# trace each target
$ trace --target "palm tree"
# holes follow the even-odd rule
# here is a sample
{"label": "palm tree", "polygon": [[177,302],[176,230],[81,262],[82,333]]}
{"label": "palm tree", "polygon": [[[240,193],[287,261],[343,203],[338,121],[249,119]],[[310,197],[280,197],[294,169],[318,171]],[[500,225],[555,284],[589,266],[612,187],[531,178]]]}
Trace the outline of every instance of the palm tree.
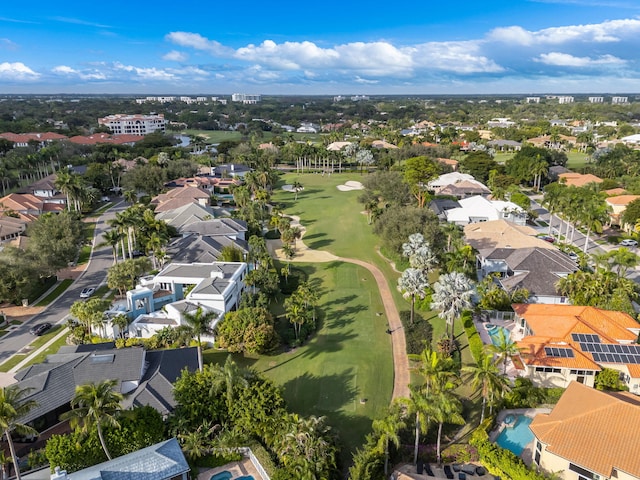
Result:
{"label": "palm tree", "polygon": [[480,361],[477,365],[471,365],[463,367],[463,371],[471,375],[471,384],[473,389],[479,389],[482,397],[482,406],[480,424],[484,422],[486,404],[489,397],[496,393],[501,393],[508,388],[507,384],[508,382],[506,378],[500,374],[498,369],[493,361],[492,355],[483,355]]}
{"label": "palm tree", "polygon": [[225,386],[227,408],[230,412],[234,397],[238,387],[246,388],[248,385],[248,381],[244,373],[233,360],[230,354],[228,355],[222,368],[219,364],[210,365],[211,371],[213,374],[213,378],[212,393],[220,391],[221,387]]}
{"label": "palm tree", "polygon": [[438,423],[437,444],[437,464],[441,465],[441,444],[442,428],[445,423],[450,423],[458,425],[463,425],[465,421],[461,414],[462,410],[462,404],[451,389],[439,392],[433,392],[427,396],[427,404],[428,406],[427,413],[431,419]]}
{"label": "palm tree", "polygon": [[33,435],[38,433],[34,428],[19,422],[19,419],[24,416],[37,405],[36,401],[27,399],[32,389],[21,389],[16,385],[9,386],[0,388],[0,428],[5,436],[8,444],[16,473],[16,478],[20,480],[20,469],[11,433],[15,431],[22,435]]}
{"label": "palm tree", "polygon": [[111,246],[114,260],[114,264],[116,264],[118,260],[117,249],[118,251],[118,246],[123,241],[124,235],[122,232],[115,228],[107,231],[102,234],[103,241],[97,247],[107,246]]}
{"label": "palm tree", "polygon": [[72,428],[80,428],[80,431],[86,434],[95,427],[102,447],[108,459],[112,459],[104,439],[103,426],[119,428],[120,425],[116,417],[122,408],[121,403],[123,399],[123,395],[113,389],[117,384],[117,380],[105,380],[98,383],[90,383],[76,387],[75,395],[71,402],[71,410],[61,415],[61,420],[69,420]]}
{"label": "palm tree", "polygon": [[415,425],[414,456],[413,463],[416,464],[418,455],[420,433],[425,434],[428,432],[429,420],[429,416],[428,412],[429,408],[429,402],[428,395],[422,390],[410,385],[410,397],[399,399],[399,402],[404,405],[409,415],[415,415]]}
{"label": "palm tree", "polygon": [[429,285],[428,280],[423,271],[416,268],[407,268],[398,280],[397,288],[403,295],[405,299],[411,299],[411,310],[410,321],[412,325],[414,322],[415,298],[417,296],[424,299],[426,289]]}
{"label": "palm tree", "polygon": [[405,423],[402,418],[400,410],[397,405],[392,405],[387,415],[381,419],[373,421],[373,430],[378,436],[378,443],[377,447],[385,454],[384,473],[386,479],[388,472],[389,448],[390,441],[398,448],[400,444],[400,438],[398,432],[405,427]]}
{"label": "palm tree", "polygon": [[304,188],[300,182],[296,180],[292,184],[292,190],[294,191],[295,195],[294,200],[297,201],[298,195],[299,192],[303,190],[303,188]]}
{"label": "palm tree", "polygon": [[453,272],[441,275],[439,279],[434,285],[434,291],[432,298],[431,308],[439,310],[438,316],[446,321],[446,328],[450,338],[450,346],[452,347],[454,343],[454,326],[455,320],[463,311],[472,308],[472,297],[474,290],[474,283],[465,275],[459,272]]}
{"label": "palm tree", "polygon": [[124,339],[124,335],[129,324],[129,320],[127,316],[121,313],[112,318],[111,321],[112,327],[118,327],[119,337]]}
{"label": "palm tree", "polygon": [[407,358],[418,364],[413,366],[412,370],[419,374],[424,380],[422,387],[427,394],[433,391],[440,391],[444,389],[453,387],[457,383],[458,377],[458,367],[455,361],[449,356],[444,356],[442,353],[426,348],[419,354],[409,354]]}
{"label": "palm tree", "polygon": [[205,310],[200,306],[192,313],[184,312],[182,316],[186,323],[191,328],[192,334],[196,337],[198,345],[198,358],[199,368],[202,373],[203,370],[202,347],[201,336],[212,332],[212,328],[211,325],[212,321],[218,317],[218,313],[211,310]]}
{"label": "palm tree", "polygon": [[498,358],[498,362],[503,364],[503,374],[506,374],[507,362],[510,359],[520,354],[520,351],[517,345],[503,329],[500,329],[495,340],[496,343],[489,345],[487,348],[491,353],[496,354]]}

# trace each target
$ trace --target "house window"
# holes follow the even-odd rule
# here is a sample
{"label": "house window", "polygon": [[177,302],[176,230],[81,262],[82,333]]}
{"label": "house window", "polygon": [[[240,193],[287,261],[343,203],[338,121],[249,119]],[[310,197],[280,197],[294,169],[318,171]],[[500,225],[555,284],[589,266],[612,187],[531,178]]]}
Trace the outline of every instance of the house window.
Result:
{"label": "house window", "polygon": [[534,462],[538,465],[540,464],[541,452],[536,450],[534,458]]}

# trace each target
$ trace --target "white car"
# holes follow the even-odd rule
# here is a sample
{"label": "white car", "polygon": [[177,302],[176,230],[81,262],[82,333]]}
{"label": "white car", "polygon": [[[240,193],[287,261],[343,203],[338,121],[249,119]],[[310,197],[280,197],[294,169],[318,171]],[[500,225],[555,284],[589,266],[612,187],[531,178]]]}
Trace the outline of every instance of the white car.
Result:
{"label": "white car", "polygon": [[80,294],[80,298],[88,298],[92,296],[95,291],[95,288],[91,287],[87,287],[83,289]]}
{"label": "white car", "polygon": [[621,247],[622,246],[629,247],[634,247],[638,245],[638,243],[636,240],[630,239],[625,239],[620,242]]}

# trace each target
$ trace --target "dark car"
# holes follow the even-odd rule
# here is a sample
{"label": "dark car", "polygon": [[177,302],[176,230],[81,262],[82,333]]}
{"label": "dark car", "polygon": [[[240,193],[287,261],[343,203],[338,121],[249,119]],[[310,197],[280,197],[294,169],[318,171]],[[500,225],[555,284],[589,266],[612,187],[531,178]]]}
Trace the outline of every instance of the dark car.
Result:
{"label": "dark car", "polygon": [[47,331],[52,327],[52,323],[44,323],[33,326],[30,330],[30,334],[38,336],[43,334]]}

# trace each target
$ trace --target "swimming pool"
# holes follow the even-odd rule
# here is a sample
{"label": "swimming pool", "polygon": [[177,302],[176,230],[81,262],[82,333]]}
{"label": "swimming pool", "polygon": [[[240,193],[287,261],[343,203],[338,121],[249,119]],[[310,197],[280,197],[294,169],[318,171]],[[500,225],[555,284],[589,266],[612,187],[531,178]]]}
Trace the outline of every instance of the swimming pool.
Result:
{"label": "swimming pool", "polygon": [[[214,475],[209,479],[212,480],[230,480],[233,478],[233,474],[230,472],[225,470]],[[255,480],[253,476],[249,475],[245,476],[237,477],[236,478],[235,480]]]}
{"label": "swimming pool", "polygon": [[486,327],[487,331],[489,334],[492,344],[496,346],[500,344],[501,336],[502,331],[506,339],[510,338],[510,333],[508,329],[504,327],[498,325],[492,324],[487,324]]}
{"label": "swimming pool", "polygon": [[529,427],[532,420],[532,418],[522,415],[517,415],[515,423],[513,427],[503,428],[496,440],[496,443],[501,447],[509,450],[519,456],[527,445],[533,441],[534,437]]}
{"label": "swimming pool", "polygon": [[227,471],[223,471],[213,475],[210,480],[230,480],[233,476],[231,472]]}

